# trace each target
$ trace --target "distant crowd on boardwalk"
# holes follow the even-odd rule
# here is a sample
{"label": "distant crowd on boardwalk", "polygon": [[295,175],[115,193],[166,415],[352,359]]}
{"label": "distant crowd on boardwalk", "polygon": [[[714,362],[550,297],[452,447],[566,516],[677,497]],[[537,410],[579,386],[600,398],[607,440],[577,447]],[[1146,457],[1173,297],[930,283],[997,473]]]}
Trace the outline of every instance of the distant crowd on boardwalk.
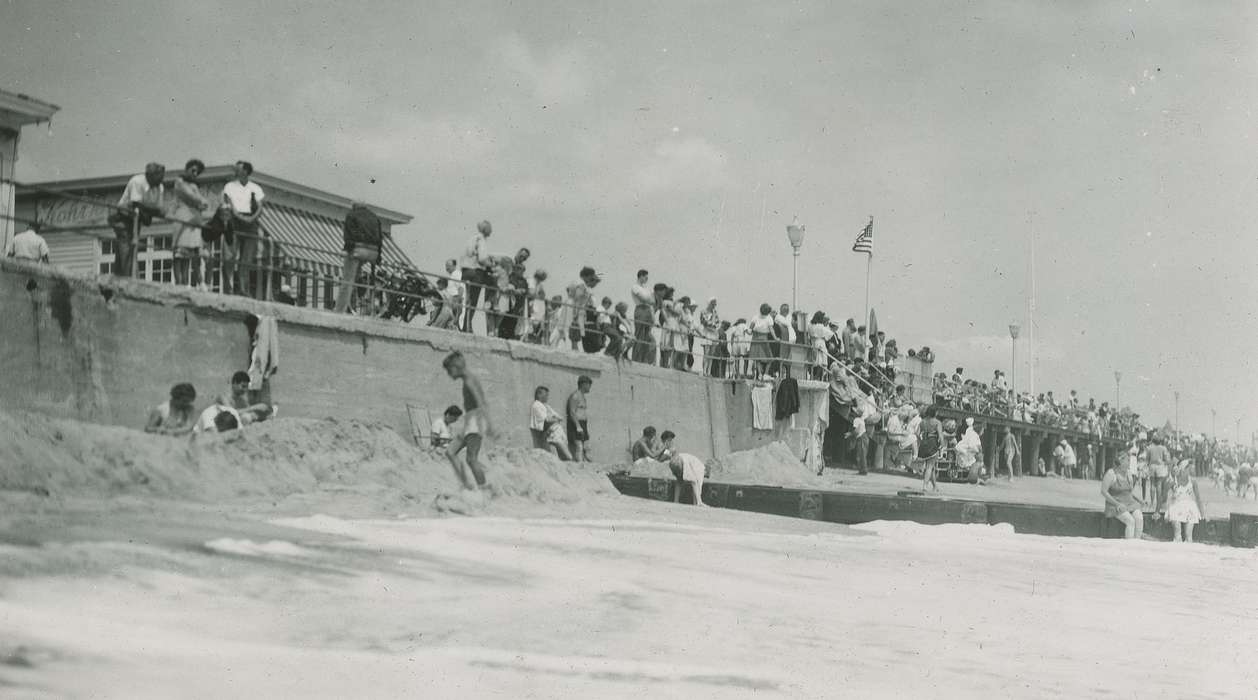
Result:
{"label": "distant crowd on boardwalk", "polygon": [[[929,406],[1075,431],[1093,439],[1130,439],[1141,429],[1140,416],[1129,409],[1081,399],[1073,389],[1066,398],[1022,392],[1015,395],[1001,370],[987,383],[966,376],[963,368],[935,375],[930,401],[911,401],[896,376],[905,357],[936,360],[928,346],[903,353],[887,332],[848,317],[843,323],[823,311],[804,312],[787,304],[761,304],[753,313],[727,315],[715,297],[700,297],[655,280],[648,269],[638,269],[635,282],[620,301],[597,292],[603,277],[594,267],[581,267],[573,281],[554,289],[546,269],[527,269],[533,252],[525,246],[510,254],[498,254],[491,244],[495,231],[490,221],[480,221],[456,255],[445,260],[441,274],[389,267],[381,261],[385,229],[373,210],[356,201],[343,222],[342,275],[334,310],[471,333],[478,313],[486,334],[506,339],[607,355],[619,361],[649,364],[718,378],[778,382],[788,375],[831,382],[831,414],[850,429],[831,456],[853,455],[865,430],[907,442],[901,431]],[[175,284],[205,288],[212,274],[221,292],[262,298],[259,241],[267,235],[260,223],[268,195],[252,178],[253,165],[240,160],[217,201],[207,197],[197,181],[206,168],[200,159],[190,159],[172,183],[173,207],[166,202],[167,174],[163,165],[154,162],[129,180],[107,219],[115,237],[115,275],[129,275],[141,231],[160,218],[180,224],[173,245]],[[12,239],[5,255],[48,263],[47,248],[35,226]],[[288,284],[269,294],[275,302],[296,303]],[[916,415],[900,418],[900,412],[909,404]]]}

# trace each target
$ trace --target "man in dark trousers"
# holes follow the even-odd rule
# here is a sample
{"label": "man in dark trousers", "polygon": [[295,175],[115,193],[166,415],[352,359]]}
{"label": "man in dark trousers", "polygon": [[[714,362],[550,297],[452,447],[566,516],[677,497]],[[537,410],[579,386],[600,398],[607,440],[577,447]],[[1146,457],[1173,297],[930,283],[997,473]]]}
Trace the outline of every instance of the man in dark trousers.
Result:
{"label": "man in dark trousers", "polygon": [[379,263],[383,237],[381,221],[363,202],[355,201],[346,217],[343,227],[343,246],[345,253],[342,280],[336,306],[337,313],[345,313],[353,294],[353,289],[363,263]]}
{"label": "man in dark trousers", "polygon": [[582,374],[578,379],[578,388],[568,398],[566,407],[567,421],[567,430],[571,451],[574,461],[591,461],[589,453],[588,442],[589,438],[587,405],[586,396],[592,388],[592,378]]}

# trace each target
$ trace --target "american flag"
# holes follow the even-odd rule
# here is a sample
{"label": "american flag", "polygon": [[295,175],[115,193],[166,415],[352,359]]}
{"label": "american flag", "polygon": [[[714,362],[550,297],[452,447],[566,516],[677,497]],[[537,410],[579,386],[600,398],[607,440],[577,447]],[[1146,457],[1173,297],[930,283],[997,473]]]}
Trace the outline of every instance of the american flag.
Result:
{"label": "american flag", "polygon": [[872,258],[872,252],[873,220],[871,216],[870,221],[858,236],[852,247],[853,252],[862,253],[868,253]]}

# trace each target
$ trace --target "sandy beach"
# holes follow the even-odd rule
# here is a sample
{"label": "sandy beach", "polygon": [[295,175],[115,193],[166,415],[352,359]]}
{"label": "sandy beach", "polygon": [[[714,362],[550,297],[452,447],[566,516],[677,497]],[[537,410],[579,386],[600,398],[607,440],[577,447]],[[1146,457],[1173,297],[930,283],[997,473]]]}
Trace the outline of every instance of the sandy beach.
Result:
{"label": "sandy beach", "polygon": [[[146,435],[90,425],[71,436],[68,423],[18,415],[25,436],[62,429],[61,443],[45,443],[44,467],[91,432],[97,442],[82,471],[114,479],[111,496],[43,474],[52,492],[15,488],[13,470],[6,471],[0,534],[0,688],[15,698],[322,697],[629,697],[648,692],[654,697],[1247,697],[1258,677],[1248,659],[1258,647],[1258,613],[1235,604],[1237,592],[1258,584],[1258,552],[1224,547],[1015,535],[1006,527],[873,523],[856,527],[623,498],[606,488],[604,477],[536,457],[527,471],[511,472],[500,452],[497,492],[470,517],[441,508],[440,461],[370,426],[339,426],[417,472],[398,471],[393,486],[365,481],[351,449],[316,466],[324,472],[301,490],[222,497],[245,474],[284,462],[283,455],[317,425],[282,424],[206,450],[230,455],[240,471],[222,475],[210,499],[179,493],[179,469],[159,463],[129,462],[130,477],[104,467],[111,438],[144,455]],[[265,444],[267,461],[243,459]]]}

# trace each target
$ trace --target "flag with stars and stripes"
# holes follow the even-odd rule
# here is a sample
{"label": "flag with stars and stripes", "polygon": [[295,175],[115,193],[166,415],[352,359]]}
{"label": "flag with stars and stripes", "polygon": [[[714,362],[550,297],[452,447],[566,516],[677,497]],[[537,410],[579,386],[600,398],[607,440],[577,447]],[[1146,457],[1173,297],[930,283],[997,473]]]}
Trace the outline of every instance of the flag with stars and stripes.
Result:
{"label": "flag with stars and stripes", "polygon": [[862,253],[868,253],[872,258],[872,252],[873,220],[871,216],[870,222],[864,228],[858,236],[852,247],[853,252]]}

